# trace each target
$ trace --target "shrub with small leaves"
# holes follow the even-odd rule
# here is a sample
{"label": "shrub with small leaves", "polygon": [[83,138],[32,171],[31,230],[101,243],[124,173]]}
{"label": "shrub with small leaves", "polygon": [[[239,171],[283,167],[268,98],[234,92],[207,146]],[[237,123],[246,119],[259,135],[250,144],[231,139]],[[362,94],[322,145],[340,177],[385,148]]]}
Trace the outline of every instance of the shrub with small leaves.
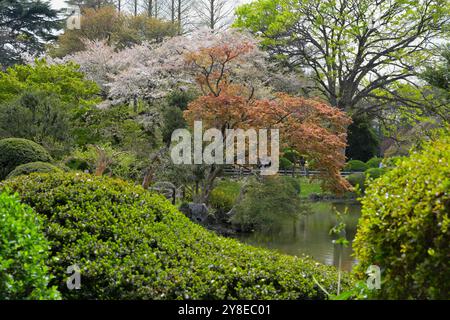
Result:
{"label": "shrub with small leaves", "polygon": [[368,165],[362,161],[358,160],[351,160],[349,161],[348,161],[344,168],[344,171],[350,171],[354,172],[356,171],[358,172],[362,172],[368,169]]}
{"label": "shrub with small leaves", "polygon": [[[52,282],[59,287],[64,298],[83,299],[327,299],[326,295],[314,281],[313,277],[329,292],[336,292],[338,275],[335,268],[322,265],[308,258],[299,258],[249,246],[232,239],[223,238],[193,223],[161,196],[120,180],[103,176],[97,177],[86,174],[33,174],[5,181],[0,188],[8,187],[18,192],[22,200],[46,218],[46,235],[52,242],[51,269],[57,280]],[[82,289],[69,291],[65,286],[66,268],[76,263],[80,268]],[[350,276],[344,275],[342,280],[343,288],[351,288],[353,281]]]}
{"label": "shrub with small leaves", "polygon": [[41,229],[41,221],[33,210],[29,207],[20,203],[17,195],[9,195],[4,192],[0,194],[0,300],[45,299],[59,299],[60,295],[54,287],[49,287],[49,281],[51,278],[46,262],[49,256],[49,250],[50,246]]}
{"label": "shrub with small leaves", "polygon": [[359,172],[358,173],[354,173],[347,176],[347,179],[349,182],[353,187],[357,187],[357,186],[363,189],[365,184],[366,177],[365,173]]}
{"label": "shrub with small leaves", "polygon": [[375,179],[381,177],[387,170],[384,168],[370,168],[365,171],[366,178],[367,177],[373,179]]}
{"label": "shrub with small leaves", "polygon": [[379,265],[382,271],[382,282],[379,297],[391,299],[450,299],[450,293],[450,178],[450,137],[447,135],[435,141],[427,143],[422,151],[416,151],[409,157],[397,162],[396,166],[379,178],[372,181],[366,189],[365,195],[362,199],[362,215],[353,245],[358,261],[357,271],[361,277],[369,265]]}
{"label": "shrub with small leaves", "polygon": [[46,173],[53,172],[59,172],[62,170],[57,167],[49,163],[41,162],[32,162],[30,163],[24,164],[16,167],[13,171],[8,174],[7,179],[8,179],[21,175],[27,175],[34,172]]}
{"label": "shrub with small leaves", "polygon": [[375,157],[374,157],[370,159],[366,162],[368,168],[379,168],[380,164],[383,160],[383,158]]}
{"label": "shrub with small leaves", "polygon": [[23,164],[40,161],[45,162],[51,162],[51,157],[47,151],[40,145],[32,141],[19,138],[8,138],[0,140],[0,180],[4,179],[8,174],[18,166]]}

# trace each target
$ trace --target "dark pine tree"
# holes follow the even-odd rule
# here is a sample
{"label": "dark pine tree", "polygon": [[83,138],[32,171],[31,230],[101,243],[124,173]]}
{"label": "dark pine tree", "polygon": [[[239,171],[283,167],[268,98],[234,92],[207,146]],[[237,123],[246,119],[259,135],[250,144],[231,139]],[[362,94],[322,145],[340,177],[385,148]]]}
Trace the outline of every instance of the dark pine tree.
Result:
{"label": "dark pine tree", "polygon": [[58,16],[58,11],[52,9],[49,2],[26,0],[0,0],[0,65],[3,69],[14,64],[22,62],[22,54],[28,53],[32,55],[40,53],[44,51],[46,42],[56,39],[56,31],[62,28],[63,22]]}

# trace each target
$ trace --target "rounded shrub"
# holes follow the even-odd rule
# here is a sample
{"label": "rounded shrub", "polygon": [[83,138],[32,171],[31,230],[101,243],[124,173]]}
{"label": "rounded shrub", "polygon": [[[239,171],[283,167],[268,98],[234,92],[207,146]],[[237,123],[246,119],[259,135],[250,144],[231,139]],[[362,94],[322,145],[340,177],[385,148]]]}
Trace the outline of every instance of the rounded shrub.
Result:
{"label": "rounded shrub", "polygon": [[301,191],[301,186],[299,180],[293,177],[289,176],[286,176],[282,177],[282,179],[285,183],[289,184],[297,193],[298,195]]}
{"label": "rounded shrub", "polygon": [[439,140],[427,144],[422,151],[413,153],[410,157],[404,159],[394,168],[370,183],[362,200],[362,213],[356,237],[353,244],[359,264],[357,270],[361,276],[370,265],[378,265],[381,269],[382,284],[379,294],[381,298],[398,299],[450,299],[450,261],[449,257],[450,235],[450,137],[444,137]]}
{"label": "rounded shrub", "polygon": [[379,168],[380,164],[383,160],[383,158],[375,157],[374,157],[370,159],[366,162],[368,168]]}
{"label": "rounded shrub", "polygon": [[290,169],[292,169],[293,165],[293,163],[288,159],[284,157],[280,157],[279,160],[279,168],[283,170]]}
{"label": "rounded shrub", "polygon": [[375,179],[381,177],[386,171],[386,169],[382,168],[370,168],[365,171],[365,175],[370,178]]}
{"label": "rounded shrub", "polygon": [[231,210],[234,204],[235,200],[236,200],[234,195],[230,194],[225,191],[221,189],[214,189],[211,193],[210,195],[209,202],[212,208],[219,210],[223,212],[227,212]]}
{"label": "rounded shrub", "polygon": [[17,166],[15,169],[8,174],[7,179],[8,179],[21,175],[27,175],[34,172],[45,173],[55,172],[59,172],[62,170],[61,169],[49,163],[41,162],[32,162],[30,163],[29,163]]}
{"label": "rounded shrub", "polygon": [[354,173],[347,176],[347,179],[352,186],[354,187],[359,186],[360,188],[364,188],[366,177],[365,173],[359,172],[358,173]]}
{"label": "rounded shrub", "polygon": [[362,161],[358,160],[351,160],[349,161],[348,161],[344,168],[344,171],[359,172],[363,172],[367,170],[368,168],[367,164]]}
{"label": "rounded shrub", "polygon": [[27,163],[40,161],[43,162],[49,162],[52,160],[50,154],[40,145],[32,141],[19,138],[9,138],[0,140],[0,180],[4,179],[8,174],[18,166]]}
{"label": "rounded shrub", "polygon": [[92,171],[94,170],[92,166],[89,164],[87,160],[72,157],[68,159],[67,159],[65,163],[66,166],[72,170],[85,171]]}
{"label": "rounded shrub", "polygon": [[240,194],[241,186],[239,182],[229,179],[225,179],[220,181],[217,185],[212,191],[209,198],[209,205],[213,208],[221,212],[227,212],[231,210],[234,205],[236,200]]}
{"label": "rounded shrub", "polygon": [[0,194],[0,299],[6,300],[39,299],[57,299],[61,297],[55,288],[48,285],[50,279],[49,270],[46,262],[49,256],[49,244],[41,229],[41,221],[33,210],[29,207],[20,203],[18,197],[14,195],[9,195],[4,192]]}
{"label": "rounded shrub", "polygon": [[[335,268],[321,265],[308,258],[293,257],[245,245],[233,239],[223,238],[193,223],[161,196],[120,180],[77,173],[33,174],[26,177],[22,176],[3,182],[0,188],[8,187],[18,192],[22,200],[46,218],[46,235],[52,242],[51,270],[56,277],[54,284],[59,286],[61,292],[65,298],[88,299],[319,299],[327,297],[315,282],[313,276],[328,292],[336,292],[338,275]],[[81,269],[81,290],[68,290],[65,284],[67,267],[76,263]],[[343,287],[348,288],[354,283],[348,275],[343,276]]]}

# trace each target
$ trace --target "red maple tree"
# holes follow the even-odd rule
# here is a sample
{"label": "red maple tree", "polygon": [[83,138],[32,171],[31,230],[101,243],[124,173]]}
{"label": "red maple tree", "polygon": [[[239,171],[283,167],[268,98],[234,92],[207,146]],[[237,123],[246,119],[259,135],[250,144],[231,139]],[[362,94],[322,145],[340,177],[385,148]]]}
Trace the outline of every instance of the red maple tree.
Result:
{"label": "red maple tree", "polygon": [[[281,144],[296,150],[311,163],[313,167],[323,172],[320,177],[324,187],[329,190],[338,193],[348,190],[350,186],[346,180],[341,177],[340,172],[345,163],[346,129],[351,122],[350,118],[343,112],[336,108],[331,107],[319,98],[309,99],[302,97],[291,96],[284,93],[277,93],[269,98],[255,97],[255,89],[248,79],[242,80],[236,75],[235,68],[242,68],[250,57],[249,53],[256,49],[253,43],[244,42],[238,43],[226,43],[194,52],[186,55],[186,63],[195,74],[197,82],[204,95],[191,102],[184,114],[187,121],[191,123],[196,120],[202,120],[204,125],[220,129],[224,135],[226,129],[239,128],[245,129],[276,128],[280,130]],[[212,168],[208,178],[213,181],[218,172],[218,168]]]}

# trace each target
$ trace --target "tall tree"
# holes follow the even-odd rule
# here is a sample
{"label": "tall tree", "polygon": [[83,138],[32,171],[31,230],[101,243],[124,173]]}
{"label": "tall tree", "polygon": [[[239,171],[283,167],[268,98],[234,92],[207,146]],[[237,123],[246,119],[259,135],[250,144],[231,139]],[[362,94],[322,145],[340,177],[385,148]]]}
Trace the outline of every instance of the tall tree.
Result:
{"label": "tall tree", "polygon": [[106,40],[108,44],[120,48],[132,46],[146,41],[155,40],[160,41],[166,37],[174,36],[177,32],[176,26],[169,22],[158,20],[154,18],[150,18],[145,14],[136,16],[124,13],[119,14],[113,7],[105,7],[97,10],[91,9],[85,9],[81,17],[81,22],[82,28],[78,30],[65,30],[64,34],[59,36],[55,48],[50,52],[55,56],[61,57],[76,52],[84,50],[86,40]]}
{"label": "tall tree", "polygon": [[43,52],[45,48],[45,42],[55,39],[55,32],[61,28],[62,24],[58,17],[58,11],[51,9],[49,2],[25,0],[2,0],[0,3],[0,67],[5,67],[22,62],[22,54],[38,54]]}
{"label": "tall tree", "polygon": [[220,29],[226,26],[230,22],[230,18],[234,10],[234,1],[226,0],[196,0],[195,10],[196,14],[199,21],[198,22],[200,26],[206,26],[213,30]]}
{"label": "tall tree", "polygon": [[[345,162],[345,156],[341,153],[346,144],[346,126],[351,123],[345,113],[319,100],[290,96],[284,93],[279,93],[269,98],[257,97],[251,84],[236,75],[236,69],[248,67],[255,56],[255,44],[244,40],[238,41],[221,43],[187,54],[186,61],[196,76],[197,83],[203,95],[188,104],[188,109],[184,112],[185,118],[191,126],[197,120],[201,120],[204,126],[220,130],[224,138],[223,145],[226,145],[226,129],[239,129],[279,128],[281,143],[288,145],[313,162],[317,168],[323,169],[323,183],[326,188],[336,192],[341,192],[348,188],[348,183],[341,177],[340,172]],[[215,180],[221,169],[220,165],[214,164],[207,167],[204,181],[198,201],[207,201]]]}
{"label": "tall tree", "polygon": [[346,111],[353,111],[361,106],[363,101],[377,90],[387,88],[393,83],[400,81],[409,81],[415,76],[414,65],[419,65],[427,60],[430,44],[442,35],[442,28],[449,20],[449,5],[447,0],[310,0],[301,1],[280,0],[258,0],[237,9],[237,27],[247,28],[262,38],[262,45],[291,68],[300,68],[310,73],[322,93],[332,105]]}

